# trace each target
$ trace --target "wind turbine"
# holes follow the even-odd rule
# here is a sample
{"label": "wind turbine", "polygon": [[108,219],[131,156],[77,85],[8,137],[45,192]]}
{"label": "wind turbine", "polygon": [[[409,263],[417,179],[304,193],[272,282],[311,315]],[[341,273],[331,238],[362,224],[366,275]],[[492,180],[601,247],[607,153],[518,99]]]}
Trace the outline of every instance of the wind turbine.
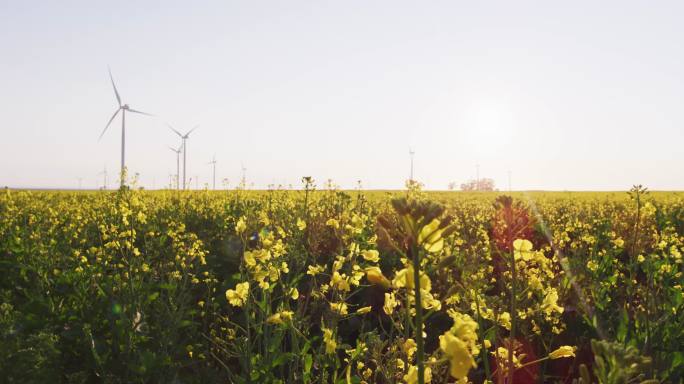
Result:
{"label": "wind turbine", "polygon": [[125,177],[124,173],[125,169],[125,123],[126,111],[136,113],[149,116],[153,116],[154,115],[130,108],[128,104],[122,104],[121,98],[115,85],[111,71],[109,70],[110,79],[112,84],[119,107],[112,116],[104,129],[101,134],[98,140],[102,137],[109,127],[119,112],[122,112],[122,120],[121,153],[121,187],[123,187],[125,182]]}
{"label": "wind turbine", "polygon": [[102,175],[104,176],[103,189],[106,190],[107,188],[107,170],[105,166],[103,171],[98,173],[98,175]]}
{"label": "wind turbine", "polygon": [[186,163],[187,147],[186,142],[189,137],[190,133],[197,129],[199,125],[194,126],[191,130],[184,134],[181,133],[175,129],[169,124],[167,124],[171,130],[177,134],[182,140],[183,156],[183,189],[186,190]]}
{"label": "wind turbine", "polygon": [[177,162],[176,183],[176,188],[179,189],[180,183],[180,153],[181,153],[183,149],[183,145],[182,145],[176,149],[169,146],[169,149],[176,153]]}
{"label": "wind turbine", "polygon": [[207,163],[213,165],[213,188],[215,191],[216,187],[216,164],[217,162],[214,154],[212,161],[208,162],[210,163]]}

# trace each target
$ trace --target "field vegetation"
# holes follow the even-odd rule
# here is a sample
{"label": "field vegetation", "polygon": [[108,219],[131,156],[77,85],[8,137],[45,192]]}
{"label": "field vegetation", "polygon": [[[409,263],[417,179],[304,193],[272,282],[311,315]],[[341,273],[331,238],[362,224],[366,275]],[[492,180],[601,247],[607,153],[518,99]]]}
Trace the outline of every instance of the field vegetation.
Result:
{"label": "field vegetation", "polygon": [[301,190],[161,191],[122,190],[89,192],[0,191],[0,381],[11,383],[198,383],[205,382],[256,383],[636,383],[681,382],[684,375],[684,281],[682,259],[684,248],[684,193],[650,193],[638,185],[628,192],[600,193],[556,192],[506,193],[424,192],[413,182],[402,192],[341,191],[328,184],[320,189],[307,177]]}

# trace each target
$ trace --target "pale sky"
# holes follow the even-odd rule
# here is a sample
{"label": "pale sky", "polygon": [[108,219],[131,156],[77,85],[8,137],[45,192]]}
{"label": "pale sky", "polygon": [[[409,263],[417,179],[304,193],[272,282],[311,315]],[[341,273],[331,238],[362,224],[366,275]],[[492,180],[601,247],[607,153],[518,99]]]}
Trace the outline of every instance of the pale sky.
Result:
{"label": "pale sky", "polygon": [[127,165],[145,187],[164,187],[175,170],[175,154],[166,147],[180,143],[163,122],[167,121],[182,131],[201,124],[188,141],[188,176],[210,183],[212,155],[216,154],[218,179],[228,178],[234,188],[245,165],[248,181],[261,188],[273,183],[300,185],[301,176],[313,176],[321,186],[327,178],[348,189],[361,179],[365,188],[401,188],[409,173],[409,147],[415,150],[415,178],[436,190],[474,178],[479,163],[481,176],[495,179],[499,188],[508,189],[507,171],[511,170],[513,189],[585,190],[625,190],[637,182],[654,189],[684,189],[684,2],[678,1],[239,1],[0,1],[0,186],[76,188],[81,177],[84,189],[102,186],[101,170],[106,166],[112,187],[120,165],[121,126],[118,118],[99,142],[98,137],[117,105],[106,68],[109,64],[124,102],[160,118],[127,114]]}

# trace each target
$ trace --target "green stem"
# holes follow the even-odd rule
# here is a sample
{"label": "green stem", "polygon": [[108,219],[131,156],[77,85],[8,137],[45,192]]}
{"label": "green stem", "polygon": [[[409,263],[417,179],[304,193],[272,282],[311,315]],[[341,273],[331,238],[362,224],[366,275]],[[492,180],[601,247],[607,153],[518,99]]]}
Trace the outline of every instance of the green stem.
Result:
{"label": "green stem", "polygon": [[421,300],[420,283],[420,260],[418,248],[414,240],[410,250],[412,253],[414,272],[414,289],[416,312],[415,335],[416,333],[417,353],[418,384],[424,384],[424,341],[422,336],[423,326],[423,312]]}
{"label": "green stem", "polygon": [[477,292],[475,292],[476,310],[478,320],[478,324],[480,341],[482,348],[482,353],[481,353],[485,370],[485,375],[488,380],[491,376],[488,358],[487,357],[487,350],[484,345],[485,343],[483,324],[480,310],[479,295]]}
{"label": "green stem", "polygon": [[511,316],[511,330],[509,338],[508,353],[508,364],[509,368],[508,377],[509,377],[508,384],[513,384],[514,373],[513,354],[515,346],[516,322],[517,315],[516,302],[516,280],[517,278],[515,260],[515,252],[511,252],[511,271],[512,275],[511,288],[510,316]]}

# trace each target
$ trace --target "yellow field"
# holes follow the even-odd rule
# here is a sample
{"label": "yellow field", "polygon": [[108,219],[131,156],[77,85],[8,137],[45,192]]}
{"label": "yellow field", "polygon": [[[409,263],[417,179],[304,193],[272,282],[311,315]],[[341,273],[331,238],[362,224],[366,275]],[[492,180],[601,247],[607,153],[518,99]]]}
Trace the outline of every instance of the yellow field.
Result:
{"label": "yellow field", "polygon": [[315,190],[310,183],[302,191],[160,191],[74,192],[0,191],[0,371],[11,382],[242,382],[284,383],[505,382],[639,382],[651,378],[666,382],[681,382],[684,372],[684,301],[682,257],[684,250],[684,192],[512,192],[469,193],[457,192]]}

